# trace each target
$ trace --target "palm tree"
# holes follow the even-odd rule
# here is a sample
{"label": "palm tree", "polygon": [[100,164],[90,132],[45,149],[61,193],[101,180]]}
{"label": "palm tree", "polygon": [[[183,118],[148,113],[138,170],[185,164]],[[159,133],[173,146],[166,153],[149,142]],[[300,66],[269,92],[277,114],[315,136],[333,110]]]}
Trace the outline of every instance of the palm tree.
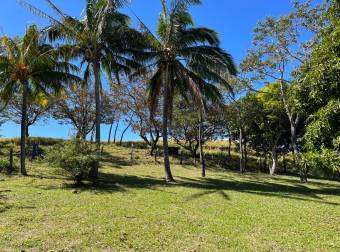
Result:
{"label": "palm tree", "polygon": [[152,49],[147,60],[155,62],[156,67],[150,82],[149,91],[149,97],[152,110],[154,111],[157,105],[160,96],[163,94],[163,118],[162,122],[165,177],[167,182],[174,181],[170,167],[168,148],[168,125],[171,114],[173,103],[173,98],[177,93],[183,95],[185,99],[192,98],[200,110],[203,111],[206,102],[222,102],[223,98],[219,90],[214,84],[220,84],[231,88],[225,76],[225,72],[229,75],[236,75],[237,71],[231,56],[219,47],[220,43],[217,33],[211,29],[200,27],[194,27],[192,18],[188,10],[189,5],[200,4],[201,0],[172,0],[168,6],[164,0],[162,0],[163,10],[159,20],[158,27],[157,36],[155,36],[144,26],[146,35],[149,40]]}
{"label": "palm tree", "polygon": [[[130,21],[129,17],[116,11],[127,1],[121,0],[86,0],[85,14],[80,20],[66,15],[51,2],[51,0],[46,0],[51,7],[61,19],[60,21],[54,19],[33,6],[21,0],[23,4],[34,12],[49,19],[52,24],[46,31],[51,42],[56,41],[64,41],[65,45],[61,46],[61,55],[64,59],[68,60],[72,59],[80,61],[81,66],[85,65],[84,78],[86,81],[90,76],[94,76],[96,115],[95,124],[97,155],[100,156],[101,133],[100,129],[101,119],[101,73],[104,72],[112,85],[113,77],[120,83],[119,76],[121,72],[128,74],[130,69],[139,68],[140,66],[134,58],[138,53],[138,48],[143,48],[145,43],[141,34],[129,26]],[[98,178],[98,166],[90,171],[90,178]]]}
{"label": "palm tree", "polygon": [[64,83],[75,81],[79,82],[79,78],[69,73],[78,69],[69,63],[57,60],[55,50],[49,45],[42,43],[43,40],[36,26],[31,25],[22,39],[12,39],[8,37],[1,37],[0,64],[0,94],[2,99],[7,102],[16,94],[20,94],[22,98],[21,133],[20,174],[27,175],[25,164],[25,159],[26,155],[25,151],[27,120],[27,105],[29,99],[33,100],[42,95],[46,95],[52,91],[57,92],[62,88]]}

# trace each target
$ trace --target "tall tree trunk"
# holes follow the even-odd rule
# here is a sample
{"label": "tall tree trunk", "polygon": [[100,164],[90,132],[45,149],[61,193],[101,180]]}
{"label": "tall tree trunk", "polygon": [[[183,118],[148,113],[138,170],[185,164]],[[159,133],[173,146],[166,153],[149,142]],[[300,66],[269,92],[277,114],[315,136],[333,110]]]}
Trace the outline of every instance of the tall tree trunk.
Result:
{"label": "tall tree trunk", "polygon": [[228,142],[229,140],[228,153],[228,159],[231,160],[231,148],[232,140],[230,135],[229,134],[229,138]]}
{"label": "tall tree trunk", "polygon": [[290,124],[291,140],[292,148],[293,160],[293,164],[295,167],[296,163],[296,156],[298,152],[298,150],[296,140],[296,125],[293,119],[290,115],[288,115],[289,117]]}
{"label": "tall tree trunk", "polygon": [[110,144],[111,138],[112,130],[114,122],[112,119],[110,126],[108,140],[108,144]]}
{"label": "tall tree trunk", "polygon": [[170,107],[169,101],[170,93],[170,89],[168,81],[169,80],[168,73],[168,67],[167,65],[163,79],[164,94],[163,105],[163,113],[162,124],[162,128],[163,146],[164,160],[165,178],[166,182],[173,182],[174,180],[171,171],[169,158],[168,141],[168,121],[169,105]]}
{"label": "tall tree trunk", "polygon": [[[296,134],[296,130],[300,120],[300,112],[294,113],[289,106],[288,101],[288,99],[284,89],[284,86],[283,73],[281,73],[280,86],[282,101],[283,101],[287,116],[288,116],[290,124],[291,138],[292,149],[293,155],[293,161],[294,167],[296,164],[296,155],[298,152],[298,150],[296,141],[297,137]],[[295,113],[295,117],[294,119],[294,115]],[[304,169],[302,168],[300,167],[300,169]],[[299,178],[302,179],[302,177]],[[301,170],[300,173],[301,175]]]}
{"label": "tall tree trunk", "polygon": [[122,144],[123,138],[126,132],[131,125],[131,123],[132,125],[131,120],[128,125],[124,130],[121,135],[120,141],[119,145],[121,146]]}
{"label": "tall tree trunk", "polygon": [[27,122],[25,123],[27,123],[26,128],[26,132],[25,135],[26,133],[26,138],[30,137],[29,136],[29,126]]}
{"label": "tall tree trunk", "polygon": [[196,166],[197,162],[197,158],[196,151],[194,151],[192,155],[193,156],[194,166]]}
{"label": "tall tree trunk", "polygon": [[[100,149],[101,141],[101,133],[100,129],[101,123],[101,101],[100,97],[101,89],[100,68],[100,66],[99,62],[93,62],[93,69],[95,81],[95,104],[96,108],[95,123],[95,131],[96,135],[95,139],[96,145],[96,150],[98,159],[100,159],[101,153],[101,147]],[[96,166],[92,167],[89,173],[89,177],[93,179],[99,178],[98,177],[98,168],[99,167]]]}
{"label": "tall tree trunk", "polygon": [[86,128],[82,128],[84,129],[80,129],[82,130],[78,133],[80,138],[85,141],[86,141],[86,135],[87,137]]}
{"label": "tall tree trunk", "polygon": [[245,161],[244,156],[243,139],[243,130],[241,126],[239,129],[239,145],[240,161],[240,172],[245,172]]}
{"label": "tall tree trunk", "polygon": [[23,175],[27,176],[26,165],[25,167],[26,151],[26,143],[27,123],[27,111],[28,87],[28,83],[27,81],[23,83],[22,104],[22,109],[21,128],[21,135],[20,154],[20,173]]}
{"label": "tall tree trunk", "polygon": [[200,160],[202,167],[202,177],[205,177],[206,175],[206,170],[204,154],[203,150],[202,135],[202,127],[203,125],[202,112],[200,112],[199,119],[199,140],[200,156]]}
{"label": "tall tree trunk", "polygon": [[115,128],[114,137],[114,141],[113,141],[115,145],[116,141],[117,132],[119,125],[119,121],[118,121]]}
{"label": "tall tree trunk", "polygon": [[276,146],[274,147],[273,147],[271,155],[272,159],[272,167],[270,169],[270,175],[274,175],[276,170],[277,170],[278,165],[277,150]]}
{"label": "tall tree trunk", "polygon": [[88,103],[87,105],[88,87],[88,83],[85,82],[87,81],[84,81],[81,86],[80,105],[82,116],[82,122],[80,126],[79,133],[79,138],[80,136],[82,140],[86,141],[87,132],[88,126],[87,113],[87,109]]}
{"label": "tall tree trunk", "polygon": [[281,136],[281,132],[276,138],[274,142],[273,142],[271,155],[272,159],[272,167],[268,170],[270,170],[270,175],[274,175],[276,170],[278,166],[278,162],[277,149],[278,142]]}
{"label": "tall tree trunk", "polygon": [[247,143],[247,139],[246,135],[242,138],[244,138],[244,142],[243,146],[244,150],[244,167],[245,171],[247,169],[248,161],[248,154]]}

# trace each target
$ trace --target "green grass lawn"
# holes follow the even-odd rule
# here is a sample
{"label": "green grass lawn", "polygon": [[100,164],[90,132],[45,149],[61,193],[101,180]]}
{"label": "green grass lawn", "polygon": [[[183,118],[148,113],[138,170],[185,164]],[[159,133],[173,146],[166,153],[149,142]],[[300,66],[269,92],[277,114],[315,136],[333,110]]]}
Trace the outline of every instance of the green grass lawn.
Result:
{"label": "green grass lawn", "polygon": [[219,170],[208,170],[206,179],[200,178],[200,170],[190,165],[180,166],[177,160],[172,160],[173,173],[178,183],[166,186],[163,181],[163,170],[161,164],[155,164],[146,154],[146,150],[137,150],[137,158],[133,165],[129,160],[129,149],[107,146],[98,186],[88,185],[76,190],[72,185],[73,181],[62,175],[61,171],[41,162],[28,163],[29,177],[7,176],[1,174],[0,189],[0,251],[45,251],[49,250],[58,251],[340,251],[340,183],[323,180],[311,180],[307,185],[299,184],[297,178],[284,176],[270,177],[266,175],[253,173],[243,174]]}

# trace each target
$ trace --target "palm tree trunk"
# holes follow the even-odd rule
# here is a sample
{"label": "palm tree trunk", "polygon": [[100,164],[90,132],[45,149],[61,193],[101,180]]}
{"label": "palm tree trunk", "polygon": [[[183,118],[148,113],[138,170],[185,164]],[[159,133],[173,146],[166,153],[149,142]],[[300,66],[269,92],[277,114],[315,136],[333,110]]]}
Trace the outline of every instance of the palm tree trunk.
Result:
{"label": "palm tree trunk", "polygon": [[[96,133],[95,138],[96,146],[97,156],[100,160],[101,152],[100,146],[101,144],[101,134],[100,130],[101,122],[101,109],[100,92],[101,87],[100,70],[100,66],[98,62],[94,62],[93,65],[93,69],[95,81],[95,104],[96,108],[95,123],[95,133]],[[94,179],[98,178],[98,167],[96,166],[92,168],[91,169],[89,175],[90,178]]]}
{"label": "palm tree trunk", "polygon": [[168,143],[168,122],[169,104],[170,88],[169,90],[168,82],[169,78],[168,77],[168,66],[163,77],[164,85],[164,89],[163,110],[162,130],[163,142],[164,162],[165,174],[165,178],[166,182],[173,182],[174,180],[171,171],[169,158]]}
{"label": "palm tree trunk", "polygon": [[26,165],[25,167],[26,151],[26,145],[27,117],[27,105],[28,87],[28,83],[27,81],[23,83],[22,103],[22,109],[21,128],[21,137],[20,156],[20,173],[23,175],[27,176]]}
{"label": "palm tree trunk", "polygon": [[204,154],[203,150],[202,135],[202,126],[203,122],[202,117],[202,112],[200,113],[199,124],[199,138],[200,154],[200,160],[202,168],[202,177],[205,177],[206,175],[206,170]]}
{"label": "palm tree trunk", "polygon": [[26,121],[26,125],[27,123],[26,128],[26,132],[25,135],[26,133],[26,138],[30,137],[29,136],[29,126],[27,122],[27,119]]}

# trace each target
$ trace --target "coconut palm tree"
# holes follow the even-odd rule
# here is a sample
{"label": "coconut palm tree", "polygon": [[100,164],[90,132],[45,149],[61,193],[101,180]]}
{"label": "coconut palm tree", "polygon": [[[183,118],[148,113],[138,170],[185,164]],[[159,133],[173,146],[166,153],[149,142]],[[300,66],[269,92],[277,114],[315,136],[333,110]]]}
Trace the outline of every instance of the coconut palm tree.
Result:
{"label": "coconut palm tree", "polygon": [[[129,17],[117,11],[127,1],[121,0],[86,0],[86,5],[83,17],[79,19],[74,18],[65,14],[53,4],[50,0],[46,0],[61,20],[59,21],[49,16],[40,10],[22,0],[21,1],[26,7],[37,14],[49,19],[52,24],[46,30],[50,41],[64,41],[65,45],[60,46],[62,58],[69,60],[72,59],[80,61],[81,66],[85,68],[84,75],[84,79],[88,79],[92,75],[94,78],[96,114],[95,125],[97,151],[97,155],[100,156],[101,133],[100,129],[101,119],[101,73],[104,72],[112,84],[114,78],[119,83],[119,76],[121,72],[129,73],[131,69],[141,67],[134,58],[138,53],[138,48],[143,48],[145,43],[142,34],[133,29],[129,25],[130,21]],[[90,173],[91,178],[98,178],[98,168],[93,168]]]}
{"label": "coconut palm tree", "polygon": [[171,114],[173,103],[173,98],[177,93],[183,95],[185,99],[193,99],[199,109],[203,111],[206,102],[222,102],[223,98],[219,90],[214,84],[224,85],[231,89],[229,84],[225,75],[236,75],[236,69],[231,56],[219,47],[220,43],[217,33],[210,29],[202,27],[194,27],[193,20],[187,8],[191,5],[200,4],[201,0],[173,0],[168,4],[162,0],[163,11],[160,17],[158,25],[157,36],[155,36],[144,26],[146,35],[149,40],[152,49],[147,60],[155,62],[156,67],[150,82],[149,91],[149,97],[152,110],[155,110],[160,96],[162,95],[163,103],[163,118],[162,122],[165,175],[166,182],[170,182],[174,180],[171,172],[169,159],[168,146],[168,125]]}
{"label": "coconut palm tree", "polygon": [[70,82],[78,82],[79,78],[70,72],[77,71],[76,67],[66,62],[57,60],[55,51],[50,45],[44,44],[40,33],[35,25],[31,25],[22,39],[13,39],[6,37],[1,37],[0,64],[0,94],[3,101],[8,102],[15,94],[20,94],[22,98],[21,133],[20,174],[27,175],[25,164],[25,149],[27,121],[27,106],[28,100],[34,100],[45,96],[51,92],[57,92],[62,89],[63,84]]}

